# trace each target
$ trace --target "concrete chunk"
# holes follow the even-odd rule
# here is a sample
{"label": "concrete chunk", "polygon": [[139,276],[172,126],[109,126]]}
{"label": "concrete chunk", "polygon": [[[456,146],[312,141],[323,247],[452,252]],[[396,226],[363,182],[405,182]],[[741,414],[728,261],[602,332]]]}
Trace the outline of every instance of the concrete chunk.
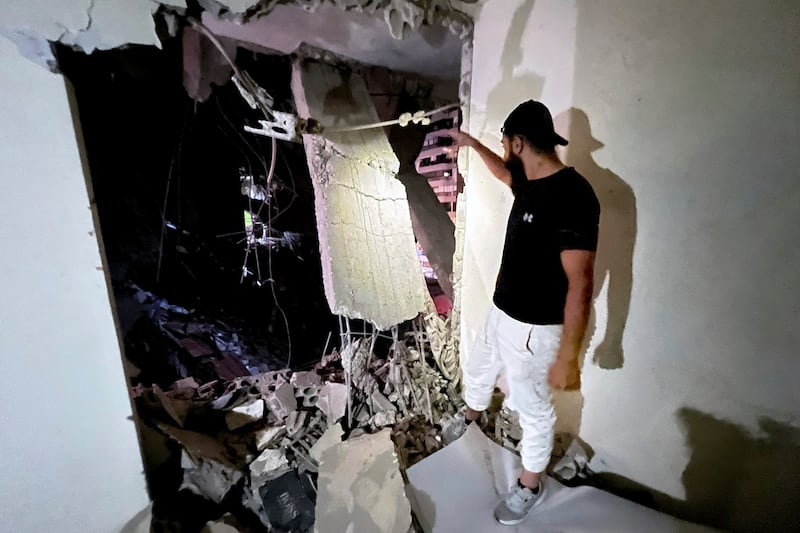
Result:
{"label": "concrete chunk", "polygon": [[404,485],[390,436],[390,430],[386,429],[378,433],[351,439],[329,448],[323,452],[319,471],[315,533],[340,533],[344,531],[386,533],[407,533],[411,525],[411,508],[405,494]]}
{"label": "concrete chunk", "polygon": [[294,388],[288,383],[285,382],[279,385],[272,395],[267,396],[266,401],[268,407],[278,420],[284,420],[289,414],[297,409],[297,402],[294,393]]}
{"label": "concrete chunk", "polygon": [[259,421],[263,418],[265,410],[265,405],[263,399],[257,399],[255,401],[238,406],[226,413],[226,423],[229,429],[234,430],[242,427],[248,424]]}
{"label": "concrete chunk", "polygon": [[333,424],[339,420],[344,416],[347,404],[347,386],[337,383],[327,383],[322,387],[317,403],[317,407],[325,414],[328,424]]}
{"label": "concrete chunk", "polygon": [[382,128],[336,133],[336,128],[373,123],[379,120],[364,82],[357,74],[345,73],[330,66],[306,60],[294,64],[292,86],[299,115],[318,119],[328,129],[324,136],[304,135],[304,143],[315,192],[315,200],[325,292],[331,311],[345,317],[366,319],[382,330],[414,317],[425,308],[426,290],[423,275],[418,261],[405,189],[395,177],[399,168],[399,163]]}
{"label": "concrete chunk", "polygon": [[243,475],[240,471],[211,460],[206,460],[192,457],[187,451],[183,449],[181,459],[181,465],[184,470],[184,474],[181,489],[187,489],[196,494],[203,496],[216,503],[220,503],[231,489],[235,485],[242,479]]}

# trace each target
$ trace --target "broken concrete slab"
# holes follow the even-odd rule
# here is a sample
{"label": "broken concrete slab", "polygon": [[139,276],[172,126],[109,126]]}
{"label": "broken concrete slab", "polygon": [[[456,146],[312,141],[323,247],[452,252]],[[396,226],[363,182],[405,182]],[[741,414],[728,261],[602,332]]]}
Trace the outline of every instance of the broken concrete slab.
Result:
{"label": "broken concrete slab", "polygon": [[304,143],[315,192],[315,200],[325,292],[332,312],[346,317],[364,319],[383,329],[415,317],[424,309],[427,296],[424,280],[418,260],[405,189],[395,178],[399,164],[382,128],[357,131],[333,131],[337,128],[378,122],[378,117],[364,82],[358,75],[345,73],[331,66],[303,60],[294,64],[292,86],[298,111],[301,116],[314,118],[330,129],[323,135],[304,135]]}
{"label": "broken concrete slab", "polygon": [[156,424],[160,430],[179,443],[194,457],[210,460],[226,466],[237,468],[248,454],[245,441],[238,443],[231,439],[223,439],[222,434],[214,437],[201,433],[182,429],[163,423]]}
{"label": "broken concrete slab", "polygon": [[193,457],[183,449],[181,457],[181,463],[184,473],[181,489],[186,489],[196,494],[207,498],[216,503],[220,503],[231,489],[243,478],[242,472],[238,470],[213,461]]}
{"label": "broken concrete slab", "polygon": [[290,379],[290,383],[298,389],[315,386],[322,386],[322,380],[319,374],[313,371],[302,371],[293,373]]}
{"label": "broken concrete slab", "polygon": [[261,451],[276,440],[285,433],[285,426],[273,426],[256,432],[255,445],[257,450]]}
{"label": "broken concrete slab", "polygon": [[321,388],[317,403],[317,407],[324,413],[329,424],[333,424],[339,420],[344,416],[346,411],[348,394],[346,385],[338,383],[327,383]]}
{"label": "broken concrete slab", "polygon": [[[232,68],[220,51],[213,45],[209,39],[191,27],[186,27],[183,31],[182,39],[183,57],[183,79],[184,87],[188,95],[196,101],[203,102],[209,98],[212,92],[212,85],[222,86],[229,82],[232,72]],[[226,39],[219,40],[229,57],[235,60],[237,47]]]}
{"label": "broken concrete slab", "polygon": [[[0,33],[16,43],[22,55],[49,68],[55,68],[55,61],[48,42],[60,42],[80,49],[87,53],[97,50],[106,50],[129,44],[151,45],[160,47],[160,42],[156,33],[153,15],[160,5],[155,2],[132,2],[125,0],[76,0],[68,2],[56,0],[46,0],[33,3],[25,0],[12,0],[6,3],[0,27]],[[166,3],[174,4],[174,0]]]}
{"label": "broken concrete slab", "polygon": [[235,407],[226,413],[225,417],[228,428],[232,430],[238,429],[252,423],[259,421],[263,418],[265,410],[265,404],[262,399],[258,399]]}
{"label": "broken concrete slab", "polygon": [[[441,287],[448,297],[453,298],[452,276],[453,272],[453,258],[455,250],[455,226],[448,214],[446,206],[440,202],[427,177],[417,172],[415,164],[425,141],[427,129],[419,125],[410,125],[403,127],[397,125],[392,127],[389,133],[389,140],[400,162],[400,168],[397,178],[405,187],[409,203],[414,232],[427,257]],[[409,109],[398,109],[398,111],[409,111]]]}
{"label": "broken concrete slab", "polygon": [[326,450],[322,455],[319,471],[315,533],[340,533],[344,531],[366,531],[378,533],[407,533],[411,525],[411,506],[405,494],[404,485],[390,435],[390,430],[386,429],[378,433],[350,439]]}
{"label": "broken concrete slab", "polygon": [[284,449],[266,449],[250,465],[251,482],[251,486],[256,490],[262,486],[268,481],[277,478],[290,469]]}
{"label": "broken concrete slab", "polygon": [[289,416],[292,412],[297,410],[297,401],[294,392],[294,387],[287,382],[284,382],[278,386],[274,392],[266,397],[266,403],[273,415],[279,420],[283,420]]}
{"label": "broken concrete slab", "polygon": [[343,431],[342,427],[338,424],[334,424],[329,427],[312,447],[310,450],[310,457],[319,464],[323,453],[330,448],[338,444],[342,441]]}
{"label": "broken concrete slab", "polygon": [[185,399],[175,398],[170,395],[161,389],[158,385],[153,384],[153,392],[165,410],[170,416],[179,426],[183,427],[187,417],[193,406],[193,402]]}
{"label": "broken concrete slab", "polygon": [[[449,533],[465,531],[479,531],[485,533],[498,533],[539,531],[544,532],[567,531],[578,533],[593,532],[643,531],[665,533],[710,533],[710,529],[685,522],[595,488],[586,486],[569,488],[547,477],[548,496],[522,525],[514,527],[500,525],[493,517],[493,508],[498,500],[490,496],[505,494],[515,482],[521,466],[519,456],[491,441],[475,424],[471,424],[464,435],[452,444],[421,461],[407,470],[409,495],[423,530],[427,533]],[[454,471],[458,473],[458,483],[453,482]]]}

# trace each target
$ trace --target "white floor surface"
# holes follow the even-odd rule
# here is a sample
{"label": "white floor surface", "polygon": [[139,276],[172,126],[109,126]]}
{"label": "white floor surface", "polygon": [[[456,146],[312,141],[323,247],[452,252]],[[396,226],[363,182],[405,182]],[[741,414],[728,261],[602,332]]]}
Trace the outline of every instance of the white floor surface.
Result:
{"label": "white floor surface", "polygon": [[531,514],[527,520],[518,526],[501,526],[493,519],[493,508],[515,480],[521,466],[518,456],[491,441],[473,423],[459,440],[408,469],[409,484],[406,490],[413,508],[427,533],[509,533],[526,532],[549,533],[577,533],[581,532],[604,533],[638,532],[657,533],[706,533],[714,530],[685,522],[597,489],[589,487],[569,488],[550,478],[547,484],[547,497]]}

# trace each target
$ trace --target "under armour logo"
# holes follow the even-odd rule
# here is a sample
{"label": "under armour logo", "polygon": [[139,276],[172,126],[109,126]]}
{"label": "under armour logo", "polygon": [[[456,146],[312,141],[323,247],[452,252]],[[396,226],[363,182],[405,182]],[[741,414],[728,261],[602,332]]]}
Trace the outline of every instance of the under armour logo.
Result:
{"label": "under armour logo", "polygon": [[522,220],[528,223],[532,223],[533,219],[533,214],[527,212],[523,215]]}

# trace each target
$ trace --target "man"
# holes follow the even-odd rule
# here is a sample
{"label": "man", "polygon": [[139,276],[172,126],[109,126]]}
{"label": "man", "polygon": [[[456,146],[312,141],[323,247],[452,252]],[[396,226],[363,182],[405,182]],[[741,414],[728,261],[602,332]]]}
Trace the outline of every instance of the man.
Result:
{"label": "man", "polygon": [[577,383],[577,360],[587,326],[593,289],[593,268],[598,235],[600,207],[591,185],[578,173],[561,162],[555,150],[555,145],[567,145],[567,140],[555,133],[550,112],[542,103],[530,100],[521,104],[508,116],[501,131],[504,156],[500,157],[467,133],[452,133],[456,145],[469,147],[476,151],[493,175],[512,190],[514,200],[508,222],[505,243],[492,306],[464,369],[466,412],[464,429],[488,407],[498,374],[504,369],[509,388],[508,407],[518,412],[523,435],[521,443],[522,471],[512,491],[495,509],[495,517],[501,524],[514,525],[522,522],[545,495],[545,470],[551,455],[555,415],[551,400],[551,389],[564,389]]}

